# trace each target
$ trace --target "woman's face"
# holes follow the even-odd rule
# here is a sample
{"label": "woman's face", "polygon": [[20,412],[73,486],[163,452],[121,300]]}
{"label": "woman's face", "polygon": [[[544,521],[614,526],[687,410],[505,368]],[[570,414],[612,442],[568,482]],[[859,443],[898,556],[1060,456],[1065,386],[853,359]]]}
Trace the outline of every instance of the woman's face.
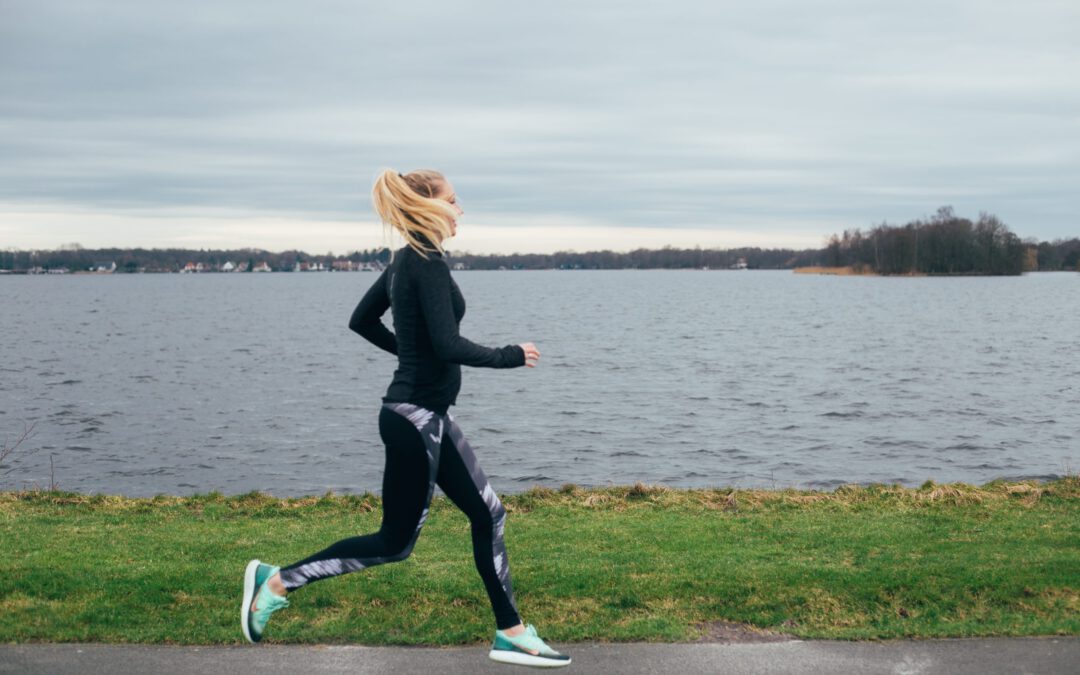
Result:
{"label": "woman's face", "polygon": [[[435,196],[435,198],[444,200],[450,203],[458,216],[463,215],[463,211],[458,204],[456,194],[452,185],[448,180],[442,182],[441,186]],[[451,236],[455,236],[457,228],[457,218],[455,217],[451,223]]]}

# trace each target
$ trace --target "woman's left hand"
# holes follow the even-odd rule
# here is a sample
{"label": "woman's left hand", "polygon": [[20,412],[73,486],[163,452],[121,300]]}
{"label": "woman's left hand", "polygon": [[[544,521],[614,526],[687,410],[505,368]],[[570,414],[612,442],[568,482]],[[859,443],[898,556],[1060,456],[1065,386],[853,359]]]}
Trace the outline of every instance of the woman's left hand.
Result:
{"label": "woman's left hand", "polygon": [[536,363],[540,357],[540,353],[534,344],[530,342],[526,342],[519,345],[524,351],[525,357],[525,365],[528,367],[535,367]]}

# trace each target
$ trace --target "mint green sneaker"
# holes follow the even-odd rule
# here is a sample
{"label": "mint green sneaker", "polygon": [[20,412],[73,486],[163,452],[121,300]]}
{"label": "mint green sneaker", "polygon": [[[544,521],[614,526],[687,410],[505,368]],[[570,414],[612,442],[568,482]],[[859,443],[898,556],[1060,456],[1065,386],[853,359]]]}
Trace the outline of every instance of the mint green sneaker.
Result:
{"label": "mint green sneaker", "polygon": [[[265,564],[256,559],[249,562],[245,571],[243,600],[241,610],[241,620],[244,636],[249,642],[256,643],[262,639],[262,634],[272,613],[289,605],[288,599],[272,592],[266,582],[271,577],[281,568]],[[252,602],[257,593],[256,611],[251,611]]]}
{"label": "mint green sneaker", "polygon": [[561,667],[570,665],[571,661],[569,656],[558,653],[546,645],[543,640],[538,637],[535,626],[528,624],[524,633],[511,637],[501,630],[497,630],[495,641],[489,655],[492,660],[505,663],[538,667]]}

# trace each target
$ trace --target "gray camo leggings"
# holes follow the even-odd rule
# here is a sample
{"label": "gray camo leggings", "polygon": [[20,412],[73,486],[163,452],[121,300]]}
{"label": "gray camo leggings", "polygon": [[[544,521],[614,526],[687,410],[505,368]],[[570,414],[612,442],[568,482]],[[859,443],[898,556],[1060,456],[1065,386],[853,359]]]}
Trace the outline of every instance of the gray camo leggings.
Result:
{"label": "gray camo leggings", "polygon": [[347,573],[384,563],[400,561],[409,556],[427,516],[435,484],[464,512],[471,522],[474,560],[491,602],[498,628],[505,629],[521,622],[515,605],[503,533],[507,513],[490,485],[462,431],[448,411],[445,416],[409,403],[384,403],[379,418],[380,435],[386,447],[386,465],[383,481],[383,518],[381,528],[375,533],[343,539],[321,551],[281,569],[280,576],[286,589],[292,591],[314,581]]}

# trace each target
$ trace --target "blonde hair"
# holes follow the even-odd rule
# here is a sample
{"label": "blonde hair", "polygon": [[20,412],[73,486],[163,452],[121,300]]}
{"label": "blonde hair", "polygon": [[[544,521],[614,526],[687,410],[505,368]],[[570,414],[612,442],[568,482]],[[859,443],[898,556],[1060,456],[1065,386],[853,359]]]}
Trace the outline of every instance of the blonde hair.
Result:
{"label": "blonde hair", "polygon": [[447,201],[434,197],[445,182],[445,177],[440,172],[426,169],[413,171],[403,175],[391,169],[382,170],[376,179],[372,191],[373,204],[383,223],[395,229],[415,251],[426,259],[428,253],[436,251],[443,253],[442,241],[451,235],[451,225],[456,212]]}

